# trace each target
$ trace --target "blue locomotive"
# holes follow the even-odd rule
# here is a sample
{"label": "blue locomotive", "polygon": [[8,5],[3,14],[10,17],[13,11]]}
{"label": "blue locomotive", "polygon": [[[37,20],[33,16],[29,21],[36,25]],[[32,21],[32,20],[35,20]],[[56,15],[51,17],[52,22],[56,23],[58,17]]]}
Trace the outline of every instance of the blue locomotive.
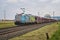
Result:
{"label": "blue locomotive", "polygon": [[31,23],[35,23],[35,17],[33,15],[29,14],[17,14],[15,17],[15,23],[16,25],[23,24]]}

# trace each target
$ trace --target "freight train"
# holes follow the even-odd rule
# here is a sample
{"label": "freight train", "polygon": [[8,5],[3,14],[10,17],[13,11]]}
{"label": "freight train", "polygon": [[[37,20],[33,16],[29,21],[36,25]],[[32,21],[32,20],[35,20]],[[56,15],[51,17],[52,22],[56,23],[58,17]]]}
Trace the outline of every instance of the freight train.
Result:
{"label": "freight train", "polygon": [[55,22],[57,20],[45,18],[37,16],[36,16],[29,14],[17,14],[15,17],[15,25],[28,24],[38,23],[36,24],[41,23],[46,23],[51,22]]}

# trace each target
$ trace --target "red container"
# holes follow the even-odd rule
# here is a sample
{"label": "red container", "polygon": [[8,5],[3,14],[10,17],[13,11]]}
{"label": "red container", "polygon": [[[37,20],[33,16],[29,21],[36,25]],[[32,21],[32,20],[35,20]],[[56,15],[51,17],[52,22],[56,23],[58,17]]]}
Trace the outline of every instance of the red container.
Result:
{"label": "red container", "polygon": [[43,21],[42,17],[35,16],[37,17],[35,17],[36,19],[36,23],[42,23]]}

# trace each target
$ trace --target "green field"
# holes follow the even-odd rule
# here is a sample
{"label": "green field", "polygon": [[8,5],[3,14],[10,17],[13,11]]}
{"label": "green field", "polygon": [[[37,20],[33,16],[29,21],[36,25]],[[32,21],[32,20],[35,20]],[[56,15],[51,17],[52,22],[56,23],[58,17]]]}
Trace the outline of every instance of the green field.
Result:
{"label": "green field", "polygon": [[50,40],[60,40],[60,25],[59,23],[59,27],[58,31],[55,32],[53,36],[52,36]]}
{"label": "green field", "polygon": [[11,40],[47,40],[46,38],[46,34],[47,32],[50,38],[54,35],[53,34],[58,30],[58,24],[56,23],[52,23],[52,24],[45,26],[39,29],[25,34],[14,38],[8,39]]}
{"label": "green field", "polygon": [[14,21],[0,21],[0,29],[5,28],[16,26],[14,24]]}

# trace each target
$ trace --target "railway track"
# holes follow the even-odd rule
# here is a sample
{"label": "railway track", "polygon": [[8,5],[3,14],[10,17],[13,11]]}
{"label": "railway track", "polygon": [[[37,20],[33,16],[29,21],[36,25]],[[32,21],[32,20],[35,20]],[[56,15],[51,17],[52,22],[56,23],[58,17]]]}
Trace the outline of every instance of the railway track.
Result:
{"label": "railway track", "polygon": [[31,25],[19,26],[12,28],[11,28],[0,30],[0,40],[7,40],[14,37],[19,36],[31,31],[42,27],[48,24],[52,24],[50,23],[46,23],[42,24],[35,24]]}

